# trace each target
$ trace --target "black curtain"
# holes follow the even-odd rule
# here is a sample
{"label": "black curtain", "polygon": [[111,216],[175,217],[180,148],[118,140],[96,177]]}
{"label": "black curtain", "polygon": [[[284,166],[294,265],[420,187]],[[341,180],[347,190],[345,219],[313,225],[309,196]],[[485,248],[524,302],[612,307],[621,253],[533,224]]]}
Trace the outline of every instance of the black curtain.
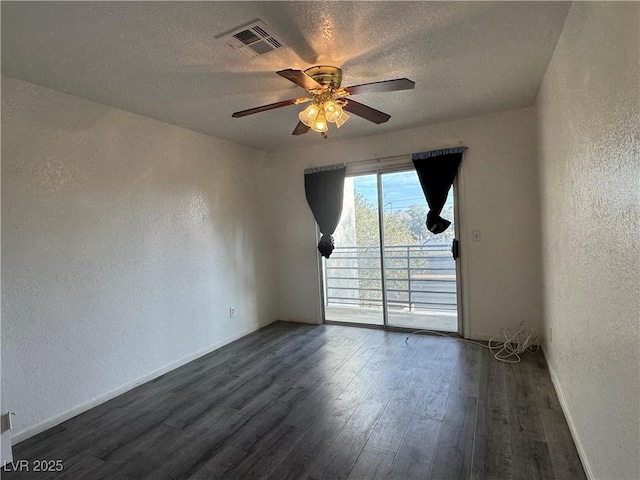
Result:
{"label": "black curtain", "polygon": [[334,248],[334,240],[332,236],[338,224],[342,212],[344,183],[346,166],[342,164],[305,170],[305,188],[307,201],[311,209],[322,235],[317,248],[324,257],[329,258]]}
{"label": "black curtain", "polygon": [[412,154],[412,160],[418,175],[425,196],[430,209],[427,216],[426,223],[428,230],[435,234],[443,233],[452,223],[440,216],[450,189],[454,181],[466,147],[453,148]]}

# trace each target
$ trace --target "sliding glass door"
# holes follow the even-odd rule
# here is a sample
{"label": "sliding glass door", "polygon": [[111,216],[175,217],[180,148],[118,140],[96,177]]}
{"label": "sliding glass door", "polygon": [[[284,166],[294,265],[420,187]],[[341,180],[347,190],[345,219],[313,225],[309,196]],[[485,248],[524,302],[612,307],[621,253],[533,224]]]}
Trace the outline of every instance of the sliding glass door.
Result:
{"label": "sliding glass door", "polygon": [[[455,222],[443,233],[435,235],[428,231],[425,225],[428,208],[415,170],[381,174],[383,213],[382,218],[384,247],[383,252],[387,323],[392,326],[453,332],[458,331],[457,308],[456,265],[450,250],[455,236]],[[447,219],[454,219],[452,189],[442,214]]]}
{"label": "sliding glass door", "polygon": [[[336,248],[330,259],[324,261],[325,321],[434,330],[452,332],[458,331],[456,266],[450,250],[455,236],[455,222],[443,233],[434,235],[426,229],[425,220],[428,209],[415,170],[371,174],[348,177],[345,183],[343,212],[339,226],[335,233]],[[446,219],[455,220],[453,188],[442,214]]]}

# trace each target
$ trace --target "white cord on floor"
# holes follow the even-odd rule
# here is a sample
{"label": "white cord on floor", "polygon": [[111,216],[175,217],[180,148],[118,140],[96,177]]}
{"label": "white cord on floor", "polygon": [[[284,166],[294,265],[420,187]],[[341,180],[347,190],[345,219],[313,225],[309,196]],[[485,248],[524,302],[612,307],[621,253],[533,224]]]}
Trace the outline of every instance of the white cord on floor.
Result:
{"label": "white cord on floor", "polygon": [[521,359],[520,355],[526,352],[535,353],[539,351],[539,343],[538,338],[533,330],[525,330],[524,321],[520,323],[519,329],[513,336],[509,328],[502,328],[500,334],[502,341],[496,341],[495,345],[491,345],[495,337],[491,337],[487,344],[476,341],[453,336],[445,333],[432,330],[418,330],[411,333],[405,340],[406,344],[412,335],[420,333],[429,333],[442,336],[477,345],[489,349],[496,360],[508,363],[519,363]]}

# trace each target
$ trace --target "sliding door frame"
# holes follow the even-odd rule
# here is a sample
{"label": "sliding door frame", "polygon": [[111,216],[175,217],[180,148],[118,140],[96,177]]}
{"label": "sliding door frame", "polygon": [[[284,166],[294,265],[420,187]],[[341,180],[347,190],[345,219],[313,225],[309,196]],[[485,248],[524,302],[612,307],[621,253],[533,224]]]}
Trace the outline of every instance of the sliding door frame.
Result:
{"label": "sliding door frame", "polygon": [[377,186],[378,212],[379,236],[379,243],[381,278],[381,289],[383,316],[383,328],[389,328],[388,317],[388,308],[386,282],[386,258],[384,250],[385,243],[384,224],[383,198],[382,185],[382,172],[376,172]]}
{"label": "sliding door frame", "polygon": [[452,186],[454,190],[454,216],[455,234],[454,239],[458,241],[458,256],[455,260],[456,276],[457,319],[458,324],[458,328],[457,332],[460,337],[464,337],[465,328],[463,299],[465,298],[464,292],[466,292],[466,284],[463,284],[462,261],[463,251],[466,259],[465,245],[461,239],[466,237],[462,235],[463,229],[460,220],[459,206],[460,204],[461,191],[459,185],[458,175],[457,174]]}
{"label": "sliding door frame", "polygon": [[[386,274],[384,247],[384,228],[382,188],[382,174],[411,171],[414,167],[409,155],[406,162],[387,166],[378,166],[365,170],[352,173],[347,172],[347,177],[355,177],[365,175],[376,175],[377,183],[377,198],[380,245],[382,302],[383,302],[383,325],[351,322],[343,322],[326,319],[325,303],[326,299],[326,286],[324,280],[324,272],[323,257],[318,255],[320,278],[321,316],[323,324],[334,325],[352,326],[403,332],[412,332],[418,329],[389,325],[388,320],[387,295],[385,278]],[[441,332],[444,334],[454,336],[463,336],[464,329],[462,312],[464,295],[462,294],[463,284],[462,280],[461,255],[455,259],[456,276],[457,322],[458,326],[457,333],[451,332]],[[458,186],[458,177],[453,182],[454,194],[454,209],[455,239],[460,243],[461,230],[459,220],[459,204],[460,192]]]}

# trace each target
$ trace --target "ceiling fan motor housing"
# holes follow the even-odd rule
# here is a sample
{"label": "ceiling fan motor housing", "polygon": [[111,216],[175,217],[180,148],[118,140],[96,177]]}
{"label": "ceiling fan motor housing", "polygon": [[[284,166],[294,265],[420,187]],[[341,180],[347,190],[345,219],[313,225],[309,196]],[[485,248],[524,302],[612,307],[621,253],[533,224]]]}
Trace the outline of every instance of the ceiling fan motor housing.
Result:
{"label": "ceiling fan motor housing", "polygon": [[336,67],[323,65],[321,66],[314,66],[304,70],[304,73],[324,87],[330,89],[337,89],[340,87],[342,80],[342,70]]}

